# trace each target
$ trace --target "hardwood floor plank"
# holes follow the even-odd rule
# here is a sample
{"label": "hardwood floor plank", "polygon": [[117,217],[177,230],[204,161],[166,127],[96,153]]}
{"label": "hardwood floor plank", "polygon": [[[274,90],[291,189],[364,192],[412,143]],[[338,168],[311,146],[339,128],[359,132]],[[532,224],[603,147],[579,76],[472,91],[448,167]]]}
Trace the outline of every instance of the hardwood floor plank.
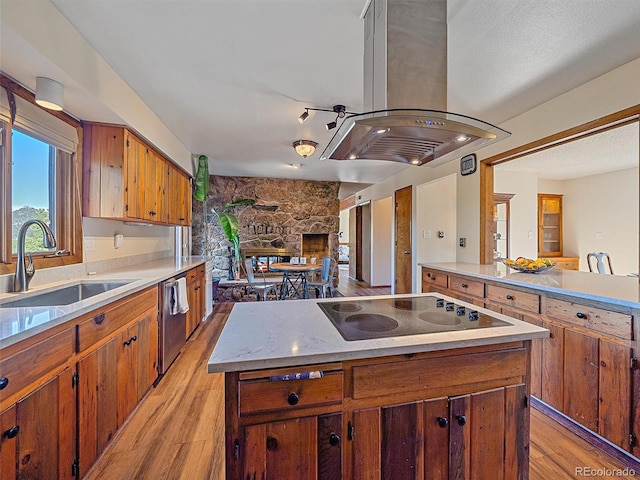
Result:
{"label": "hardwood floor plank", "polygon": [[[212,316],[195,331],[185,348],[159,383],[146,396],[86,476],[89,480],[142,480],[147,479],[224,480],[224,375],[206,373],[206,364],[233,304],[222,303],[217,305]],[[576,467],[590,468],[594,470],[624,468],[620,463],[535,409],[531,408],[530,480],[560,480],[585,478],[576,474]],[[367,288],[348,278],[345,271],[341,269],[340,292],[345,295],[379,295],[390,293],[390,288]],[[619,479],[630,479],[634,476],[615,476]]]}

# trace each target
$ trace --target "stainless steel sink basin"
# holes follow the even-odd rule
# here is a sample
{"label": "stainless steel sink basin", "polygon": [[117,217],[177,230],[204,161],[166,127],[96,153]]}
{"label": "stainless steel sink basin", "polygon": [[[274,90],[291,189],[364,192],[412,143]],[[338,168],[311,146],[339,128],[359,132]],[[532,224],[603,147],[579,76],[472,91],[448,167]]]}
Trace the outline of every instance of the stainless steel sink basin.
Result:
{"label": "stainless steel sink basin", "polygon": [[106,282],[78,282],[70,285],[66,285],[56,289],[41,293],[30,295],[26,295],[16,300],[8,301],[0,304],[0,308],[10,308],[67,305],[74,303],[131,283],[134,280],[127,280],[119,281],[115,280]]}

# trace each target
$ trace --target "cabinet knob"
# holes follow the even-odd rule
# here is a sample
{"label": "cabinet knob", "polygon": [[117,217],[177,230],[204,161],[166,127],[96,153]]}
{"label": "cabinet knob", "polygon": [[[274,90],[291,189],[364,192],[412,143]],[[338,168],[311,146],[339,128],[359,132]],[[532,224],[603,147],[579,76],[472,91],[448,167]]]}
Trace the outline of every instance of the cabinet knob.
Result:
{"label": "cabinet knob", "polygon": [[293,406],[299,403],[299,397],[297,393],[291,392],[288,396],[287,401],[289,405]]}
{"label": "cabinet knob", "polygon": [[582,319],[586,319],[587,317],[587,315],[581,312],[577,312],[576,315],[577,318]]}
{"label": "cabinet knob", "polygon": [[94,323],[98,325],[102,324],[105,319],[105,313],[101,313],[93,318]]}
{"label": "cabinet knob", "polygon": [[467,287],[468,289],[468,284],[464,283],[463,284],[462,282],[461,287],[466,289]]}
{"label": "cabinet knob", "polygon": [[278,446],[278,442],[276,438],[269,436],[266,440],[266,449],[270,451],[277,450]]}
{"label": "cabinet knob", "polygon": [[466,416],[462,415],[456,415],[455,417],[457,421],[460,426],[464,426],[465,425],[467,421]]}
{"label": "cabinet knob", "polygon": [[332,432],[329,436],[329,444],[334,447],[339,445],[340,443],[340,438],[336,433]]}
{"label": "cabinet knob", "polygon": [[18,425],[16,425],[12,427],[5,431],[3,435],[9,439],[11,439],[17,436],[19,432],[20,428]]}
{"label": "cabinet knob", "polygon": [[448,425],[448,419],[443,417],[437,417],[438,425],[442,428],[446,428]]}
{"label": "cabinet knob", "polygon": [[9,379],[7,377],[4,377],[0,378],[0,390],[1,390],[7,387],[9,383]]}
{"label": "cabinet knob", "polygon": [[506,295],[506,299],[509,300],[514,300],[514,297],[511,295]]}

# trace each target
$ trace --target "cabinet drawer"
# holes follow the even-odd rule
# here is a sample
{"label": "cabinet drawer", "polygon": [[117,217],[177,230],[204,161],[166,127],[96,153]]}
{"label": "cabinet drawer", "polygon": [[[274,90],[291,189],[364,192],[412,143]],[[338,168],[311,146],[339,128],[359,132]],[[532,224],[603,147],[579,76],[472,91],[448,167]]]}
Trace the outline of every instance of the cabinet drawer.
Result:
{"label": "cabinet drawer", "polygon": [[471,280],[467,278],[454,276],[449,276],[449,288],[454,291],[460,292],[466,295],[470,295],[475,297],[484,298],[485,294],[485,285],[483,282]]}
{"label": "cabinet drawer", "polygon": [[271,381],[267,379],[239,382],[239,410],[240,416],[276,410],[285,410],[298,409],[330,404],[341,403],[343,393],[343,372],[328,372],[321,378],[315,379]]}
{"label": "cabinet drawer", "polygon": [[441,287],[446,288],[448,287],[448,275],[440,271],[430,270],[432,269],[422,268],[422,274],[423,284],[427,284]]}
{"label": "cabinet drawer", "polygon": [[540,299],[539,295],[491,285],[487,285],[487,289],[486,298],[491,301],[529,312],[538,313],[540,312]]}
{"label": "cabinet drawer", "polygon": [[564,321],[572,324],[582,326],[601,333],[611,335],[628,340],[632,339],[632,316],[628,314],[614,312],[594,307],[587,306],[576,303],[554,299],[547,299],[545,310],[545,314],[549,317]]}
{"label": "cabinet drawer", "polygon": [[186,275],[186,278],[187,282],[191,282],[195,280],[200,277],[203,277],[205,273],[205,265],[203,264],[188,271]]}
{"label": "cabinet drawer", "polygon": [[150,309],[158,306],[158,294],[157,287],[153,287],[140,293],[134,294],[112,304],[107,306],[103,309],[97,310],[83,317],[77,326],[77,351],[80,352],[113,333],[118,329]]}
{"label": "cabinet drawer", "polygon": [[0,392],[0,398],[6,398],[26,387],[51,371],[67,362],[74,352],[74,342],[73,327],[65,330],[8,357],[0,359],[0,379],[3,379],[2,383],[7,385]]}
{"label": "cabinet drawer", "polygon": [[571,270],[579,270],[579,259],[576,257],[550,257],[550,259],[554,264],[556,269]]}

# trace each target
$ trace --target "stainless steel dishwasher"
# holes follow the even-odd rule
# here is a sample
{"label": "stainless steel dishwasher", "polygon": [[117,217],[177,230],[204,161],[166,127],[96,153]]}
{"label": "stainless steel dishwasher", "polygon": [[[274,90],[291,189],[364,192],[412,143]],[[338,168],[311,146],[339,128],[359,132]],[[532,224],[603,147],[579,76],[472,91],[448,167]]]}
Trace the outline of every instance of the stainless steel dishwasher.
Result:
{"label": "stainless steel dishwasher", "polygon": [[159,330],[159,360],[158,370],[160,375],[164,374],[175,359],[186,342],[186,313],[179,313],[172,314],[172,308],[175,304],[178,279],[186,277],[182,275],[164,281],[160,292],[161,298],[161,312]]}

